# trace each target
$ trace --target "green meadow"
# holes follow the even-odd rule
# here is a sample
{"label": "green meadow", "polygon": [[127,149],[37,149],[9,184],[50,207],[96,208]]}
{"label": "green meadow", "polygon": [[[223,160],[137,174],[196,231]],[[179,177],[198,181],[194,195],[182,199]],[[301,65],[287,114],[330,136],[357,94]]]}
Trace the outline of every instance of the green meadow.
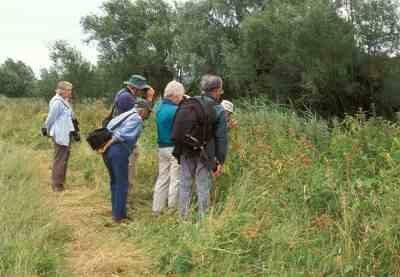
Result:
{"label": "green meadow", "polygon": [[[197,217],[195,201],[189,222],[180,222],[175,211],[167,211],[159,217],[154,217],[151,212],[152,191],[157,175],[157,149],[154,116],[147,121],[140,143],[140,152],[135,187],[129,198],[129,212],[134,221],[124,226],[106,227],[109,215],[98,216],[97,229],[110,228],[113,234],[137,246],[153,262],[150,275],[171,276],[400,276],[400,125],[375,117],[367,118],[363,112],[328,123],[311,114],[297,114],[289,109],[267,103],[262,98],[240,104],[235,115],[240,127],[229,132],[230,146],[224,174],[215,180],[211,195],[212,206],[208,216],[200,221]],[[1,127],[0,132],[0,276],[72,276],[66,266],[67,251],[64,246],[69,240],[71,229],[51,208],[52,193],[45,193],[43,187],[49,186],[49,179],[52,150],[51,140],[40,136],[40,128],[47,111],[47,103],[41,100],[0,98]],[[101,197],[109,204],[108,176],[101,157],[93,152],[84,140],[73,145],[69,167],[67,189],[85,188],[93,191],[93,197]],[[91,130],[99,125],[109,108],[100,101],[75,104],[75,111],[81,123],[83,138]],[[84,199],[86,208],[91,208],[91,198]]]}

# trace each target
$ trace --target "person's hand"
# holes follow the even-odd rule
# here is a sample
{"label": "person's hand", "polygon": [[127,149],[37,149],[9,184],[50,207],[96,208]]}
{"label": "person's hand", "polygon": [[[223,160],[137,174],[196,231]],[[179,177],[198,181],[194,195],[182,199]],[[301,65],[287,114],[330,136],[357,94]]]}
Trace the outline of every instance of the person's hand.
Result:
{"label": "person's hand", "polygon": [[219,164],[218,163],[216,170],[213,171],[212,174],[213,177],[217,177],[221,175],[223,170],[223,165]]}
{"label": "person's hand", "polygon": [[105,152],[112,143],[113,141],[111,138],[104,146],[96,150],[96,152],[100,154],[104,154]]}
{"label": "person's hand", "polygon": [[236,128],[238,126],[238,122],[234,119],[230,119],[228,122],[228,128],[231,129]]}
{"label": "person's hand", "polygon": [[154,98],[156,93],[154,89],[151,86],[146,92],[146,100],[150,101],[151,102],[152,102]]}
{"label": "person's hand", "polygon": [[42,137],[43,136],[48,136],[48,132],[46,127],[42,127],[41,130]]}
{"label": "person's hand", "polygon": [[76,131],[73,131],[72,134],[72,136],[76,142],[80,142],[81,140],[80,133]]}

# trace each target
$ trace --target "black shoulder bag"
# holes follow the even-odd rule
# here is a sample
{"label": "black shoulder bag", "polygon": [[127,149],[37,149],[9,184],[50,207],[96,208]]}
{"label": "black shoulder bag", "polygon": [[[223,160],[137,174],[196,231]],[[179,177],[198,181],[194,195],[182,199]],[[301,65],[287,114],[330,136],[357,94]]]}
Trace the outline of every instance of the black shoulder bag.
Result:
{"label": "black shoulder bag", "polygon": [[101,148],[111,139],[112,139],[112,131],[121,125],[127,118],[133,114],[134,113],[130,113],[116,124],[109,130],[105,127],[98,128],[89,133],[86,139],[86,140],[92,149],[96,151],[97,150]]}

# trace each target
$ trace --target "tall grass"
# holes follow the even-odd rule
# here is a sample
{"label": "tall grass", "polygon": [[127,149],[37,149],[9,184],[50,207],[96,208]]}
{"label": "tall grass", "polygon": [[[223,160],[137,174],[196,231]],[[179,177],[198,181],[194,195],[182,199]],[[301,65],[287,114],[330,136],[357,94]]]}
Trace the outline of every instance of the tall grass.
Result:
{"label": "tall grass", "polygon": [[[231,143],[229,157],[225,167],[225,174],[214,182],[213,207],[207,220],[190,224],[180,224],[175,221],[176,216],[165,216],[161,219],[149,218],[149,202],[136,212],[137,220],[129,229],[132,239],[142,243],[159,261],[159,270],[164,273],[195,272],[202,276],[359,276],[399,276],[399,242],[397,232],[399,225],[395,215],[399,210],[396,199],[400,196],[398,175],[399,139],[400,130],[397,125],[375,118],[368,121],[362,113],[354,117],[350,117],[330,128],[326,123],[311,116],[304,118],[280,107],[264,106],[260,103],[257,109],[239,110],[236,115],[240,123],[240,128],[230,132]],[[140,160],[142,172],[154,172],[155,163],[147,158]],[[139,181],[150,201],[152,183],[148,179]]]}
{"label": "tall grass", "polygon": [[64,276],[65,272],[61,266],[63,258],[63,245],[68,237],[66,230],[58,226],[50,207],[46,206],[40,193],[38,173],[38,161],[32,151],[16,147],[9,143],[0,142],[0,235],[0,276]]}
{"label": "tall grass", "polygon": [[[400,276],[399,241],[400,222],[398,218],[400,193],[400,129],[398,125],[378,118],[366,119],[363,112],[330,125],[310,114],[302,117],[288,109],[267,104],[262,101],[242,102],[235,115],[239,122],[239,128],[230,132],[230,148],[224,174],[215,180],[212,195],[212,207],[208,217],[199,222],[195,215],[195,204],[192,211],[193,217],[189,223],[179,223],[176,214],[167,214],[160,217],[152,217],[151,212],[152,191],[157,172],[157,149],[155,135],[154,117],[148,121],[140,142],[141,154],[138,164],[138,174],[134,194],[130,196],[130,213],[135,220],[129,225],[115,230],[140,245],[156,260],[157,270],[162,274],[191,273],[198,276]],[[38,137],[42,113],[47,110],[44,104],[10,102],[0,108],[8,113],[18,111],[18,121],[5,118],[11,129],[11,134],[0,129],[0,137],[30,146],[37,151],[47,151],[49,145]],[[89,150],[84,142],[73,146],[70,168],[74,171],[72,182],[79,185],[86,185],[108,197],[108,179],[101,158]],[[100,123],[107,110],[101,102],[77,106],[76,111],[81,121],[84,134]],[[23,138],[24,130],[33,135],[29,138]]]}
{"label": "tall grass", "polygon": [[67,276],[67,272],[63,264],[63,244],[69,239],[68,230],[59,224],[53,212],[52,207],[48,206],[43,196],[42,183],[48,181],[40,179],[41,166],[42,162],[40,153],[34,150],[45,149],[46,145],[41,138],[38,131],[45,115],[44,110],[45,104],[41,101],[0,98],[0,114],[2,115],[0,133],[0,250],[0,276]]}

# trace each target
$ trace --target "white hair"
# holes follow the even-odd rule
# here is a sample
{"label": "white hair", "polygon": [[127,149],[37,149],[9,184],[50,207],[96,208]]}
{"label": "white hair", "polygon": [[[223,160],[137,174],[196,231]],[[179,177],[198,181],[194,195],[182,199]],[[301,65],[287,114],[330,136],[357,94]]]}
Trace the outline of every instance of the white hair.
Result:
{"label": "white hair", "polygon": [[164,91],[164,98],[171,98],[174,96],[176,96],[181,99],[185,93],[185,90],[183,84],[177,81],[173,80],[174,81],[169,82],[165,88]]}

